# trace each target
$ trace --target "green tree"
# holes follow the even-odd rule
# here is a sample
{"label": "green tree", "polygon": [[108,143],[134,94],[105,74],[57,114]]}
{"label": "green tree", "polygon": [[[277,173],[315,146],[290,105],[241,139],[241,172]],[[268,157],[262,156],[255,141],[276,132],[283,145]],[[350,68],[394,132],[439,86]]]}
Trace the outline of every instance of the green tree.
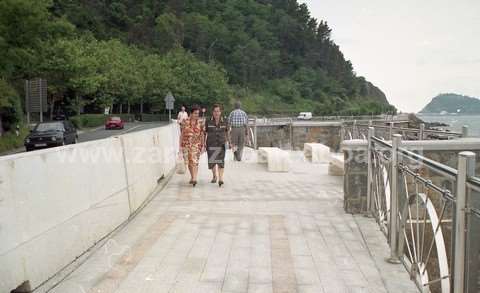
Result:
{"label": "green tree", "polygon": [[197,60],[193,55],[182,50],[177,50],[167,54],[164,58],[164,64],[167,75],[165,81],[164,94],[170,91],[179,99],[178,102],[188,104],[199,103],[209,105],[218,102],[223,103],[227,103],[230,95],[230,90],[225,72],[222,68],[215,64],[208,64]]}
{"label": "green tree", "polygon": [[178,19],[176,15],[172,13],[164,13],[156,18],[154,46],[163,52],[165,52],[175,48],[181,47],[184,37],[184,25],[182,21]]}
{"label": "green tree", "polygon": [[17,94],[15,90],[8,84],[6,80],[0,78],[0,135],[1,137],[5,129],[7,130],[11,129],[13,125],[21,121],[21,113],[20,102]]}
{"label": "green tree", "polygon": [[13,79],[29,77],[37,73],[39,64],[45,45],[45,41],[63,35],[72,33],[73,27],[64,19],[52,18],[48,10],[51,5],[51,1],[47,0],[2,0],[0,3],[0,73],[4,76],[8,76]]}
{"label": "green tree", "polygon": [[116,105],[123,111],[123,105],[129,113],[134,105],[140,104],[141,112],[144,104],[162,103],[167,90],[173,91],[179,102],[208,104],[217,101],[228,103],[234,89],[255,111],[280,112],[315,109],[316,113],[331,114],[347,111],[360,113],[391,108],[382,91],[363,78],[356,75],[353,66],[331,37],[332,30],[326,22],[312,18],[307,6],[295,0],[207,0],[138,0],[83,1],[75,0],[1,0],[0,5],[0,74],[10,85],[18,85],[17,92],[21,91],[22,79],[40,76],[48,79],[51,100],[64,99],[79,112],[83,105],[90,104],[92,109]]}

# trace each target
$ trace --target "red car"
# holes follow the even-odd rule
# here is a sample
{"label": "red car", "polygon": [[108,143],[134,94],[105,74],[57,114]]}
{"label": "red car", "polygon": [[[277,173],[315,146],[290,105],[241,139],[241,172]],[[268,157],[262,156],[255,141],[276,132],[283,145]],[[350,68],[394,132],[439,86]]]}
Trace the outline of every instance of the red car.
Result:
{"label": "red car", "polygon": [[105,125],[105,129],[123,129],[124,127],[124,121],[119,117],[110,117],[106,120]]}

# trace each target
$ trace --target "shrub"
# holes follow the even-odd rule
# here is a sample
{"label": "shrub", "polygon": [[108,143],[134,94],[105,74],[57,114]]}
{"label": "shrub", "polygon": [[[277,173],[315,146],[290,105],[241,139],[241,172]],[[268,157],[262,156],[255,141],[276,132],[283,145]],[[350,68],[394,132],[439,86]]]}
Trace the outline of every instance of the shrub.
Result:
{"label": "shrub", "polygon": [[[145,114],[138,115],[139,120],[140,120],[143,122],[151,122],[164,121],[168,121],[168,114],[147,114],[143,113]],[[172,113],[172,118],[175,119],[176,119],[176,114]]]}
{"label": "shrub", "polygon": [[22,127],[20,130],[20,135],[16,137],[16,133],[11,131],[9,132],[4,133],[0,139],[0,153],[2,153],[16,149],[22,147],[24,142],[25,137],[28,135],[29,131],[27,127]]}
{"label": "shrub", "polygon": [[6,131],[14,130],[17,124],[22,124],[22,111],[20,99],[17,93],[5,80],[0,78],[0,126]]}

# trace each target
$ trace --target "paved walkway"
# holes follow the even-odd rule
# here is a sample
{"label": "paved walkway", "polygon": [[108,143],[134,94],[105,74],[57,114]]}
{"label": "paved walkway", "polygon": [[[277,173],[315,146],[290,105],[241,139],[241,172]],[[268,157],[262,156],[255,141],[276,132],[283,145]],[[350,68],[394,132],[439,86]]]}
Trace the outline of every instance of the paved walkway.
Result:
{"label": "paved walkway", "polygon": [[127,293],[146,292],[150,293],[177,292],[214,293],[218,292],[279,293],[309,292],[316,293],[417,292],[401,265],[390,265],[383,260],[389,255],[386,240],[372,219],[344,214],[343,207],[342,178],[327,176],[327,165],[314,165],[300,160],[301,154],[292,152],[292,157],[298,159],[290,173],[268,173],[265,166],[246,162],[227,162],[226,185],[222,188],[209,182],[210,174],[206,171],[205,160],[201,166],[200,182],[195,189],[188,185],[186,175],[175,175],[170,182],[143,211],[51,292],[60,293],[109,292]]}

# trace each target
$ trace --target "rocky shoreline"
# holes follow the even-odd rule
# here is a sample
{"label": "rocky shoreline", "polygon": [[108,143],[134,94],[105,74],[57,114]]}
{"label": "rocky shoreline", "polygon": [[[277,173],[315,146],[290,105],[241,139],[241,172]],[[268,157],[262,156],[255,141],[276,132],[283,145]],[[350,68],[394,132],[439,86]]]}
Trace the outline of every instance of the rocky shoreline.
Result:
{"label": "rocky shoreline", "polygon": [[438,130],[437,129],[437,128],[450,127],[450,125],[440,122],[426,122],[418,117],[416,114],[409,114],[409,118],[408,116],[409,122],[409,127],[416,128],[420,128],[420,124],[425,124],[425,128],[428,129]]}

